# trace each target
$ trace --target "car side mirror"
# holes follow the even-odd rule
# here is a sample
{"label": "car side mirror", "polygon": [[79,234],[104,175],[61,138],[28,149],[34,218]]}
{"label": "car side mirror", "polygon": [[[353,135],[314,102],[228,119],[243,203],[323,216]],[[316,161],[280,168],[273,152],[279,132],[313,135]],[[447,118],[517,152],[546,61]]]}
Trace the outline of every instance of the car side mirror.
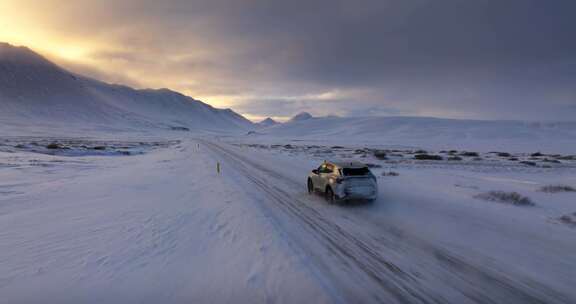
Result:
{"label": "car side mirror", "polygon": [[312,173],[317,175],[318,173],[318,169],[314,169],[313,168]]}

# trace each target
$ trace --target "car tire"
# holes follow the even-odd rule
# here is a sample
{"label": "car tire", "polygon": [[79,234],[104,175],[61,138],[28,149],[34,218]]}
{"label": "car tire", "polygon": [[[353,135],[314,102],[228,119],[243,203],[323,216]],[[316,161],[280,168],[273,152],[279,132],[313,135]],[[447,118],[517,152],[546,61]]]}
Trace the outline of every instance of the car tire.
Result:
{"label": "car tire", "polygon": [[314,187],[313,183],[311,179],[308,179],[307,184],[308,195],[309,194],[313,194],[314,192]]}
{"label": "car tire", "polygon": [[334,204],[335,202],[335,196],[333,190],[329,187],[327,187],[325,193],[325,197],[326,201],[330,204]]}

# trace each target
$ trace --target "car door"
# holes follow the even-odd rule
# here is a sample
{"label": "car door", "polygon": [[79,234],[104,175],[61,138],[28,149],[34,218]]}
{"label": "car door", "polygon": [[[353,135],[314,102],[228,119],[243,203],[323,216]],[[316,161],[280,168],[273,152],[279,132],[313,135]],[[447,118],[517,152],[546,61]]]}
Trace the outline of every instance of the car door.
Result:
{"label": "car door", "polygon": [[317,174],[312,174],[311,177],[314,187],[314,188],[319,189],[323,188],[322,187],[321,183],[322,183],[321,179],[321,175],[322,169],[324,165],[322,165],[316,169]]}

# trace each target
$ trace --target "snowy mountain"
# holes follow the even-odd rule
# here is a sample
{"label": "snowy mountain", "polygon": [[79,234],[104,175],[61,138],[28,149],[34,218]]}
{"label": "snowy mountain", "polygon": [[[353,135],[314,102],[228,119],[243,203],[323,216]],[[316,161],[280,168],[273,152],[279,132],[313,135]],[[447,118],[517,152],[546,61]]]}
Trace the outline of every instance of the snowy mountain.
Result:
{"label": "snowy mountain", "polygon": [[295,122],[308,120],[314,117],[309,113],[305,112],[301,112],[290,119],[289,122]]}
{"label": "snowy mountain", "polygon": [[438,148],[463,148],[485,150],[564,151],[576,153],[576,122],[536,122],[447,119],[420,117],[316,117],[312,119],[293,119],[287,123],[271,127],[266,130],[267,134],[275,138],[280,137],[339,142],[343,144],[347,142],[376,142],[386,145],[405,145]]}
{"label": "snowy mountain", "polygon": [[16,47],[0,42],[0,122],[13,121],[44,124],[59,123],[94,124],[112,126],[166,128],[181,128],[213,130],[244,129],[253,125],[250,121],[229,109],[218,109],[195,99],[167,89],[151,90],[137,90],[129,87],[109,84],[74,74],[61,68],[25,47]]}
{"label": "snowy mountain", "polygon": [[257,124],[258,126],[263,127],[269,127],[280,124],[276,121],[269,117],[265,119],[258,123]]}

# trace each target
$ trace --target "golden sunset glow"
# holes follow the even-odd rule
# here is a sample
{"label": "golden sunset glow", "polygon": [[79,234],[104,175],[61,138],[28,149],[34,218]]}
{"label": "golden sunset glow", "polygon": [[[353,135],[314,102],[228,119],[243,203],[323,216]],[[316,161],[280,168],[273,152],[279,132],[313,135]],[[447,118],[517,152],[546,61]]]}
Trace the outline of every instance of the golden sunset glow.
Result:
{"label": "golden sunset glow", "polygon": [[39,14],[34,13],[34,7],[25,1],[0,0],[0,41],[7,42],[16,45],[26,46],[44,54],[49,57],[78,61],[87,60],[86,56],[89,51],[88,47],[82,46],[82,41],[67,38],[65,34],[59,34],[49,29],[44,18],[40,18]]}
{"label": "golden sunset glow", "polygon": [[[312,5],[297,1],[269,2],[233,0],[215,1],[173,0],[0,0],[0,41],[29,48],[69,71],[107,82],[139,88],[169,88],[221,108],[230,108],[249,117],[275,117],[283,120],[305,109],[316,115],[339,115],[343,116],[404,115],[474,118],[538,118],[545,112],[554,119],[559,115],[573,117],[574,94],[569,72],[562,66],[562,62],[573,62],[572,36],[560,20],[572,20],[572,16],[563,16],[571,9],[557,9],[556,15],[542,12],[526,2],[521,21],[497,16],[505,11],[483,9],[487,3],[473,1],[463,6],[461,14],[448,14],[451,4],[441,0],[434,10],[418,9],[428,1],[389,1],[395,9],[388,9],[388,0],[359,4],[350,1]],[[484,103],[509,104],[511,99],[531,103],[524,114],[516,110],[517,106],[496,110]],[[554,111],[541,100],[555,101]],[[518,36],[520,29],[532,35]],[[552,18],[547,21],[531,22],[540,18]],[[445,20],[438,24],[428,20]],[[459,107],[463,101],[468,107]]]}
{"label": "golden sunset glow", "polygon": [[[80,0],[70,4],[64,9],[61,1],[47,0],[40,1],[20,0],[0,0],[0,42],[5,42],[18,46],[28,47],[67,69],[108,82],[125,84],[138,88],[171,88],[217,107],[229,107],[234,105],[237,99],[233,96],[206,94],[202,89],[202,84],[191,78],[189,71],[178,71],[165,66],[167,62],[178,62],[204,52],[196,47],[193,52],[181,49],[162,50],[161,46],[151,51],[146,44],[147,37],[138,36],[146,33],[146,27],[137,26],[138,32],[135,36],[131,25],[119,27],[109,26],[104,22],[92,32],[92,24],[100,16],[105,17],[107,12],[99,2]],[[134,44],[126,43],[126,40],[134,40]],[[189,87],[190,83],[195,83],[194,89]],[[135,57],[122,58],[124,54]]]}

